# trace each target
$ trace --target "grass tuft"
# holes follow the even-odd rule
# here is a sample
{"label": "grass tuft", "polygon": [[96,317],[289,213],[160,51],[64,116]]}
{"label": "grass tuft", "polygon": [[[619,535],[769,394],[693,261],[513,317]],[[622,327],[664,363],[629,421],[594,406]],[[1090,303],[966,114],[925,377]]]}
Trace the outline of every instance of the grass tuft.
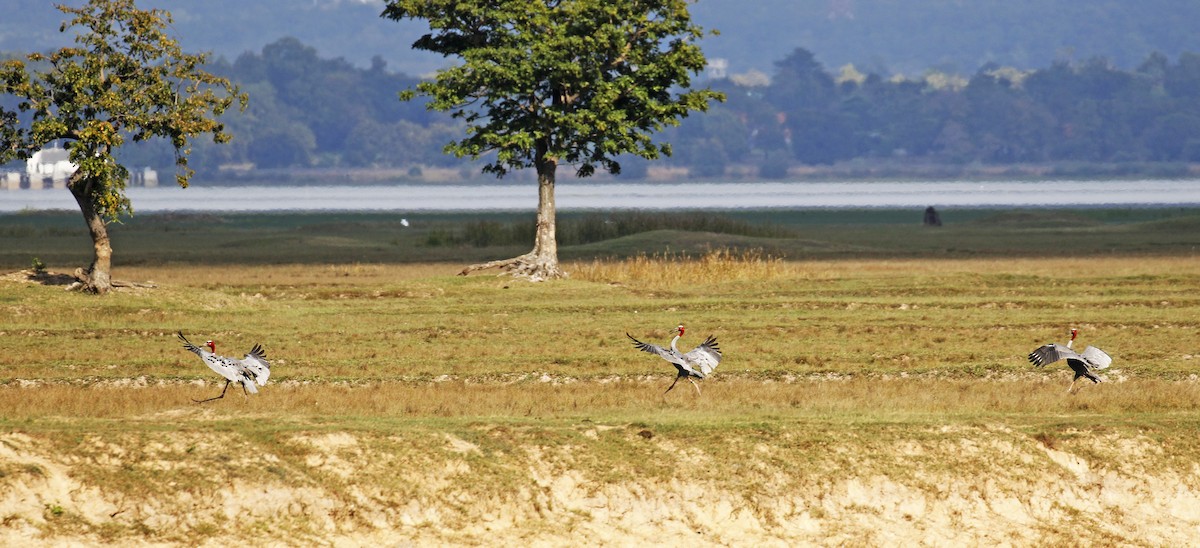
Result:
{"label": "grass tuft", "polygon": [[796,268],[778,257],[774,257],[760,249],[738,250],[720,248],[708,251],[698,256],[687,253],[669,253],[642,254],[623,260],[594,260],[588,263],[575,264],[569,268],[574,278],[585,281],[615,284],[637,284],[649,287],[669,287],[681,284],[712,284],[731,281],[750,280],[769,282],[798,272]]}

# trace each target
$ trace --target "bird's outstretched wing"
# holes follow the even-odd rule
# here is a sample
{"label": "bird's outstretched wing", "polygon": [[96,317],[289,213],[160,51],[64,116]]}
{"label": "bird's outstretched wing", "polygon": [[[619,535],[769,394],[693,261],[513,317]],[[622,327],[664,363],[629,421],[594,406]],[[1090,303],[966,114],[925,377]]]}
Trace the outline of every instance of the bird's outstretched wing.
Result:
{"label": "bird's outstretched wing", "polygon": [[265,350],[257,343],[241,362],[242,366],[249,371],[260,386],[266,384],[270,374],[270,365],[266,358]]}
{"label": "bird's outstretched wing", "polygon": [[1088,365],[1090,369],[1101,370],[1110,366],[1112,362],[1112,358],[1108,354],[1101,350],[1092,346],[1088,346],[1079,354]]}
{"label": "bird's outstretched wing", "polygon": [[716,338],[710,335],[703,343],[692,350],[683,355],[684,359],[694,370],[698,370],[701,376],[705,376],[711,373],[717,366],[721,360],[722,354],[720,350]]}
{"label": "bird's outstretched wing", "polygon": [[178,336],[184,343],[183,347],[187,350],[193,352],[199,356],[203,357],[202,349],[194,345],[179,331],[177,334]]}
{"label": "bird's outstretched wing", "polygon": [[674,363],[678,361],[678,357],[668,349],[652,344],[641,342],[627,333],[626,335],[634,344],[635,348],[641,351],[657,355],[668,361],[670,361]]}
{"label": "bird's outstretched wing", "polygon": [[1084,360],[1084,358],[1077,353],[1063,346],[1051,342],[1036,349],[1028,355],[1028,359],[1034,366],[1041,367],[1053,363],[1062,359],[1072,358]]}

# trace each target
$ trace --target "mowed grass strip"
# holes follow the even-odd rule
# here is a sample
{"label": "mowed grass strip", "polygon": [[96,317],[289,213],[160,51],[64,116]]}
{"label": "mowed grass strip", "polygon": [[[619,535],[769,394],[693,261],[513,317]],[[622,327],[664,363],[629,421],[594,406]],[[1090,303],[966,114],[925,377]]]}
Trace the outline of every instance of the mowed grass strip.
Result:
{"label": "mowed grass strip", "polygon": [[111,379],[218,380],[195,356],[183,350],[174,334],[181,330],[195,342],[214,339],[220,354],[239,357],[257,343],[263,344],[273,365],[272,382],[350,383],[379,382],[423,383],[442,378],[485,384],[504,384],[541,376],[595,383],[610,379],[670,378],[673,368],[657,357],[634,350],[624,333],[664,346],[679,322],[690,327],[680,346],[687,349],[713,334],[726,354],[716,376],[763,381],[818,376],[901,376],[995,379],[1066,372],[1063,364],[1035,371],[1024,356],[1045,342],[1065,342],[1070,326],[1082,329],[1078,344],[1102,347],[1116,359],[1108,375],[1119,378],[1182,380],[1195,379],[1194,337],[1200,292],[1200,263],[1179,257],[971,260],[782,261],[757,253],[714,252],[695,259],[660,257],[571,264],[575,278],[551,284],[532,284],[487,276],[462,278],[450,275],[451,265],[336,265],[128,267],[121,271],[129,279],[158,281],[158,289],[126,291],[107,299],[67,292],[58,287],[5,281],[0,295],[1,383],[35,380],[82,385]]}
{"label": "mowed grass strip", "polygon": [[816,420],[833,424],[910,422],[916,424],[978,420],[1042,421],[1046,419],[1091,417],[1109,426],[1131,418],[1161,414],[1195,418],[1200,405],[1200,383],[1153,379],[1121,380],[1083,387],[1074,394],[1065,393],[1070,377],[1065,374],[1048,374],[1041,377],[1000,380],[919,378],[813,378],[785,381],[765,381],[743,378],[714,378],[704,384],[701,397],[689,385],[663,395],[669,378],[641,378],[594,382],[541,378],[505,383],[446,381],[419,384],[394,382],[350,384],[277,383],[249,398],[234,386],[223,399],[199,406],[191,401],[218,395],[223,383],[147,383],[131,381],[82,386],[55,384],[0,387],[0,411],[11,426],[18,426],[24,421],[68,422],[80,419],[123,419],[145,424],[261,420],[294,424],[353,423],[371,430],[372,420],[393,426],[395,420],[534,422],[677,423],[682,425]]}

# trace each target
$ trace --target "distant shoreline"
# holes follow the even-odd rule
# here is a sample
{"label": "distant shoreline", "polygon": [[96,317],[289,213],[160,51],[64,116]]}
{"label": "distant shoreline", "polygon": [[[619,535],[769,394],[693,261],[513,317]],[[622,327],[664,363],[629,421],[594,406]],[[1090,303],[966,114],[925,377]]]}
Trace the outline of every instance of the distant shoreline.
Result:
{"label": "distant shoreline", "polygon": [[[1200,176],[1187,179],[1136,177],[1104,179],[1078,177],[1053,180],[1020,179],[863,180],[788,182],[727,179],[723,181],[563,181],[555,191],[558,210],[610,211],[621,210],[687,211],[888,208],[1095,208],[1200,207]],[[207,211],[212,212],[265,211],[535,211],[538,199],[536,183],[504,180],[501,184],[458,183],[454,184],[335,184],[332,176],[323,184],[266,184],[248,181],[238,185],[191,185],[187,190],[172,186],[130,187],[126,192],[136,211]],[[68,191],[0,192],[0,213],[76,208]]]}
{"label": "distant shoreline", "polygon": [[[942,164],[890,161],[852,161],[825,166],[792,166],[783,178],[760,177],[756,166],[742,164],[732,165],[719,177],[692,176],[687,168],[659,165],[649,167],[641,177],[600,173],[588,178],[576,178],[571,166],[560,166],[556,182],[570,184],[641,184],[733,182],[786,182],[807,183],[816,182],[999,181],[1003,180],[1042,181],[1082,179],[1087,180],[1105,180],[1139,178],[1162,180],[1200,178],[1200,163],[1161,162],[1145,163],[949,164]],[[200,171],[192,181],[191,186],[208,187],[247,186],[356,186],[427,185],[508,185],[536,182],[535,174],[530,170],[513,172],[503,178],[483,174],[470,165],[457,167],[351,168],[257,169],[246,167],[222,169],[216,173]],[[158,187],[173,186],[169,168],[162,168]],[[43,190],[53,190],[49,184]]]}
{"label": "distant shoreline", "polygon": [[[886,161],[870,162],[854,161],[824,166],[792,166],[783,178],[760,177],[756,166],[742,164],[730,166],[721,177],[693,177],[685,167],[650,166],[642,177],[602,173],[586,178],[575,177],[571,166],[559,166],[557,182],[611,183],[638,184],[706,182],[828,182],[969,180],[974,181],[1090,179],[1097,180],[1131,178],[1175,179],[1200,177],[1200,163],[1060,163],[1038,164],[939,164]],[[218,174],[199,174],[193,183],[200,186],[259,185],[293,185],[297,186],[427,184],[515,184],[537,180],[531,170],[514,172],[501,179],[481,173],[469,166],[452,167],[371,168],[251,169],[223,170]]]}

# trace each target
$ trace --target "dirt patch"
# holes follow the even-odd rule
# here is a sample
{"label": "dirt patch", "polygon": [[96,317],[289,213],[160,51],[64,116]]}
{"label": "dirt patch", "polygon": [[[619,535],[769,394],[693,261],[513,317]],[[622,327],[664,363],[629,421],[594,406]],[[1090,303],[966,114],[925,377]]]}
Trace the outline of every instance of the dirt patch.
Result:
{"label": "dirt patch", "polygon": [[[68,290],[80,290],[83,286],[82,278],[83,274],[81,269],[77,269],[76,274],[67,274],[43,270],[27,269],[0,275],[0,282],[7,282],[37,284],[48,286],[62,286]],[[111,280],[112,289],[128,291],[135,290],[156,289],[157,285],[153,282],[137,282],[121,280]]]}
{"label": "dirt patch", "polygon": [[[605,425],[567,445],[541,443],[538,432],[495,431],[515,446],[469,441],[453,433],[382,435],[377,433],[331,432],[293,435],[267,450],[229,433],[190,433],[149,441],[140,438],[86,439],[75,452],[57,453],[50,442],[24,433],[0,434],[0,544],[203,543],[302,543],[439,545],[449,543],[563,545],[583,539],[606,544],[870,545],[1057,544],[1187,545],[1200,527],[1200,467],[1147,467],[1146,462],[1162,458],[1162,446],[1150,439],[1118,435],[1072,435],[1050,448],[1041,440],[1001,427],[967,427],[915,434],[890,445],[892,450],[866,452],[848,441],[807,448],[804,439],[728,440],[737,460],[664,433],[647,440],[631,425]],[[604,457],[614,446],[647,455],[634,466]],[[985,474],[962,474],[962,470],[991,470]],[[144,485],[127,485],[132,476]]]}
{"label": "dirt patch", "polygon": [[26,269],[0,275],[0,281],[20,283],[38,284],[50,286],[66,286],[79,281],[72,275],[42,270],[38,270]]}

